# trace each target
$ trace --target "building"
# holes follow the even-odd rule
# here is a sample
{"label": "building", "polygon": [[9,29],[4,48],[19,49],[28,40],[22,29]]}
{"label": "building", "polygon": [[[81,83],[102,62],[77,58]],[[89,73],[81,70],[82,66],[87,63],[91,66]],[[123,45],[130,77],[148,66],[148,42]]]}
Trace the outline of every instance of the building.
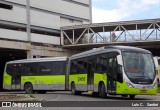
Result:
{"label": "building", "polygon": [[60,27],[64,26],[86,24],[91,22],[91,0],[0,0],[0,56],[0,63],[1,61],[0,72],[1,76],[0,77],[2,80],[2,74],[6,61],[21,59],[26,58],[44,57],[49,56],[68,56],[78,52],[76,51],[67,50],[62,48],[61,49],[60,38]]}

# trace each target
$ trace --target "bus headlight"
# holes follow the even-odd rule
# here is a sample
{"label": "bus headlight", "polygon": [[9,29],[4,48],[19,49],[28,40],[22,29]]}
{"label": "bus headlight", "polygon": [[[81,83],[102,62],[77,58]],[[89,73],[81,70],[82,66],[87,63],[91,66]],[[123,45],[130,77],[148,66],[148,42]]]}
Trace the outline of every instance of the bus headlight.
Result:
{"label": "bus headlight", "polygon": [[128,86],[128,87],[133,88],[135,87],[130,83],[130,82],[125,80]]}

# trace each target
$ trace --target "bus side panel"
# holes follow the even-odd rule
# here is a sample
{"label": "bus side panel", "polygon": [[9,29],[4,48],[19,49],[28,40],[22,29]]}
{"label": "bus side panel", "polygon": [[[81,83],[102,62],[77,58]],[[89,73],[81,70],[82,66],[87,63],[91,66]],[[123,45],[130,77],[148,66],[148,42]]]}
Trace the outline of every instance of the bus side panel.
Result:
{"label": "bus side panel", "polygon": [[57,75],[53,76],[22,76],[21,81],[23,86],[26,82],[30,82],[33,86],[33,89],[36,90],[65,90],[65,75]]}
{"label": "bus side panel", "polygon": [[70,75],[69,78],[69,90],[71,90],[71,86],[72,82],[74,82],[76,87],[76,90],[85,91],[87,91],[87,74],[73,74],[75,75]]}
{"label": "bus side panel", "polygon": [[[117,83],[116,86],[117,84],[116,89],[116,93],[119,94],[126,94],[141,95],[156,95],[157,93],[157,87],[149,89],[140,89],[128,87],[127,83],[124,81],[123,83],[115,82]],[[141,91],[146,90],[146,92],[145,93]]]}
{"label": "bus side panel", "polygon": [[11,90],[11,84],[12,76],[11,76],[6,73],[4,73],[3,78],[3,89]]}
{"label": "bus side panel", "polygon": [[[101,81],[104,83],[105,87],[107,87],[107,77],[106,73],[101,74],[103,73],[94,73],[94,92],[98,92],[98,86]],[[106,90],[107,90],[107,89],[106,88]]]}

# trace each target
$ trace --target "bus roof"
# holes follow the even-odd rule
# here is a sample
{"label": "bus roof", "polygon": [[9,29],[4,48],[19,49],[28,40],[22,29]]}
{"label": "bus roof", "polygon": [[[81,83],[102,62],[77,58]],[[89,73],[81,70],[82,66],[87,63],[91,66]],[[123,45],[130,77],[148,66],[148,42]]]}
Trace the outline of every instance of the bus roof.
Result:
{"label": "bus roof", "polygon": [[151,52],[145,49],[140,48],[136,47],[128,46],[107,46],[103,48],[108,49],[118,49],[122,51],[136,52],[145,53],[151,53]]}
{"label": "bus roof", "polygon": [[73,55],[70,57],[71,59],[85,57],[86,56],[99,54],[107,51],[116,50],[125,51],[132,52],[147,53],[152,53],[150,51],[140,48],[128,46],[103,46],[105,47],[95,48],[91,50],[87,51],[77,54]]}
{"label": "bus roof", "polygon": [[67,57],[49,57],[47,58],[39,58],[27,59],[19,60],[15,60],[7,62],[7,64],[10,63],[22,63],[35,62],[40,62],[45,61],[43,62],[48,61],[66,61],[67,59]]}

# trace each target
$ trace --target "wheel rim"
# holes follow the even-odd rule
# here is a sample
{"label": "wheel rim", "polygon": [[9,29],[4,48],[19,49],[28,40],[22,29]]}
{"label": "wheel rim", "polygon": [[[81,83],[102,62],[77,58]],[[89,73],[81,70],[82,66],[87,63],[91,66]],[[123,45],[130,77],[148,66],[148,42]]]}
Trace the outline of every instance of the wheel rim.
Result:
{"label": "wheel rim", "polygon": [[31,91],[31,86],[29,85],[27,85],[26,90],[29,94]]}
{"label": "wheel rim", "polygon": [[29,85],[27,88],[27,89],[30,93],[31,88]]}

